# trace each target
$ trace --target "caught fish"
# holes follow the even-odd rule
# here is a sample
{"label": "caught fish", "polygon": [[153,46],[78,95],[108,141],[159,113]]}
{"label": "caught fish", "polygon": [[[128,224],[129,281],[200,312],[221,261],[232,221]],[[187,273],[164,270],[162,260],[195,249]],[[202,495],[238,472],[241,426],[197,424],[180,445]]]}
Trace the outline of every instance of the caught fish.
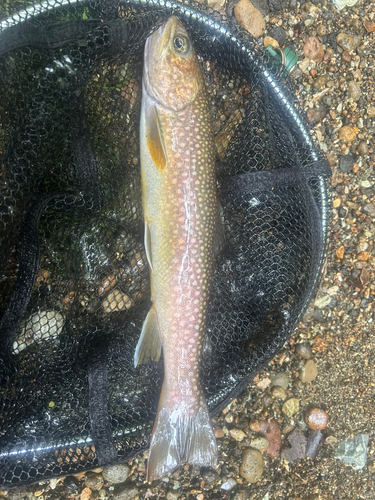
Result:
{"label": "caught fish", "polygon": [[163,477],[184,461],[203,466],[215,466],[217,459],[217,447],[199,377],[201,356],[206,326],[207,308],[214,253],[221,245],[223,234],[215,177],[215,146],[205,85],[198,59],[188,34],[181,22],[176,17],[172,17],[147,39],[145,47],[140,134],[141,146],[141,167],[146,253],[150,268],[152,306],[145,320],[134,358],[135,366],[149,359],[158,360],[163,347],[164,379],[151,440],[148,464],[148,478],[152,480]]}

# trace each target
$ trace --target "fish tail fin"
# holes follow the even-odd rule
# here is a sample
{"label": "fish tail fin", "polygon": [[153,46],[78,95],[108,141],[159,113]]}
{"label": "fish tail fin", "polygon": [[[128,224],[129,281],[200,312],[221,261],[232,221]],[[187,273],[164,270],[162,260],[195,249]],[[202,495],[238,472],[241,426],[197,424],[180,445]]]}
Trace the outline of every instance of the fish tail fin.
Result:
{"label": "fish tail fin", "polygon": [[183,407],[173,408],[168,408],[159,403],[159,407],[155,422],[151,440],[147,471],[148,480],[155,480],[164,477],[185,461],[191,464],[210,467],[215,467],[217,463],[217,446],[215,437],[211,425],[207,405],[203,395],[198,411],[193,415],[189,415],[187,409]]}

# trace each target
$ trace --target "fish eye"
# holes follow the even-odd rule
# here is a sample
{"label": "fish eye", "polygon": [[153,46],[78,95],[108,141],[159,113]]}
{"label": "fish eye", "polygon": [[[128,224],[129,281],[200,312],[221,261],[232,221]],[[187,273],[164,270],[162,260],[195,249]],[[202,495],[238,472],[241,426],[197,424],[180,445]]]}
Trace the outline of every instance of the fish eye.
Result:
{"label": "fish eye", "polygon": [[189,45],[188,40],[184,37],[180,35],[178,36],[176,36],[173,41],[175,49],[179,52],[182,53],[186,53],[189,49]]}

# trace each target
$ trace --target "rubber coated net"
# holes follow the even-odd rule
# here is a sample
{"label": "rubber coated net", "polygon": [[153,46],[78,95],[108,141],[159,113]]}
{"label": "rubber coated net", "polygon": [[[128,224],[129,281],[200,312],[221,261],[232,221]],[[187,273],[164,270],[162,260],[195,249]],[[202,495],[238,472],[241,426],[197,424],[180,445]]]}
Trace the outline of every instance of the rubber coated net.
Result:
{"label": "rubber coated net", "polygon": [[149,273],[144,249],[139,156],[139,127],[143,49],[146,38],[172,14],[179,16],[187,28],[200,59],[207,83],[216,138],[218,191],[223,209],[226,245],[214,266],[207,330],[209,342],[203,358],[201,378],[212,416],[234,399],[288,338],[316,289],[325,250],[329,168],[313,142],[280,70],[278,62],[264,56],[249,36],[207,7],[191,2],[140,0],[132,2],[49,0],[45,3],[9,1],[0,8],[0,191],[0,316],[1,369],[0,384],[0,485],[5,488],[89,469],[105,463],[124,460],[147,448],[163,377],[162,364],[151,361],[134,369],[133,358],[143,321],[150,307]]}

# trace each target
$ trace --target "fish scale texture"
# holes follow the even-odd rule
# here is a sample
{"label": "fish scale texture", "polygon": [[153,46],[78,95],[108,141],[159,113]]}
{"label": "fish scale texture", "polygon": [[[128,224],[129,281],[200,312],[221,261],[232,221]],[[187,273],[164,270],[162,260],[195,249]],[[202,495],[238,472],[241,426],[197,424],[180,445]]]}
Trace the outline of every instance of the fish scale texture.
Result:
{"label": "fish scale texture", "polygon": [[133,357],[144,320],[150,307],[149,272],[144,248],[139,149],[139,129],[143,49],[147,36],[171,15],[178,15],[187,29],[200,60],[207,88],[217,151],[216,172],[226,243],[214,262],[208,311],[207,330],[210,348],[203,356],[200,378],[211,415],[217,414],[252,378],[281,347],[294,328],[316,289],[324,259],[327,231],[329,169],[314,142],[292,94],[276,63],[262,54],[251,39],[218,14],[193,2],[73,2],[20,2],[16,0],[0,8],[0,245],[0,351],[0,487],[7,488],[81,471],[105,463],[124,460],[148,447],[163,378],[162,362],[150,361],[134,369]]}

